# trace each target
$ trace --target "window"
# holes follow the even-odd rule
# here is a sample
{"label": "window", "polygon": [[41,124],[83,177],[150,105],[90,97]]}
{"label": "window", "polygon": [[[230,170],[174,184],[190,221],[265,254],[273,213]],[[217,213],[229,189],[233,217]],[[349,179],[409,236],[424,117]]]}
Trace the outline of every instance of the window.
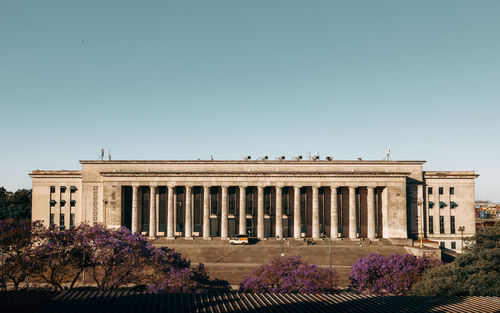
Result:
{"label": "window", "polygon": [[434,202],[430,201],[428,203],[428,208],[431,209],[434,207]]}
{"label": "window", "polygon": [[253,191],[251,188],[247,188],[246,191],[246,214],[252,215],[253,213]]}
{"label": "window", "polygon": [[440,200],[439,205],[440,210],[441,208],[445,208],[447,205],[445,202],[441,201]]}
{"label": "window", "polygon": [[454,195],[455,191],[454,187],[450,187],[449,190],[450,195]]}
{"label": "window", "polygon": [[271,201],[271,191],[269,187],[266,187],[264,190],[264,212],[266,215],[270,215],[272,214]]}
{"label": "window", "polygon": [[433,230],[433,216],[429,216],[429,234],[433,234],[434,233]]}
{"label": "window", "polygon": [[451,201],[450,204],[450,208],[454,209],[454,208],[458,207],[458,204],[455,202]]}
{"label": "window", "polygon": [[60,188],[60,192],[63,193],[65,193],[66,189],[66,187],[65,186],[61,186]]}
{"label": "window", "polygon": [[456,249],[456,242],[452,241],[451,244],[451,249]]}
{"label": "window", "polygon": [[444,232],[444,216],[440,216],[439,218],[440,228],[440,234],[443,234]]}
{"label": "window", "polygon": [[62,212],[60,215],[60,229],[64,229],[65,227],[64,215]]}
{"label": "window", "polygon": [[289,204],[288,189],[285,187],[284,186],[282,193],[282,200],[283,214],[288,215],[289,215]]}
{"label": "window", "polygon": [[74,223],[75,215],[76,214],[72,213],[70,215],[70,228],[73,228],[74,227]]}
{"label": "window", "polygon": [[455,234],[455,216],[451,216],[450,220],[451,226],[451,234]]}
{"label": "window", "polygon": [[441,241],[439,244],[440,248],[445,248],[445,242]]}
{"label": "window", "polygon": [[236,213],[236,190],[233,188],[229,188],[228,192],[229,194],[229,210],[228,214],[233,215],[237,214]]}
{"label": "window", "polygon": [[77,189],[75,186],[70,186],[70,193],[75,193]]}
{"label": "window", "polygon": [[66,202],[65,200],[60,200],[60,206],[63,207],[65,206]]}
{"label": "window", "polygon": [[439,187],[439,194],[442,195],[444,191],[444,188],[443,187]]}
{"label": "window", "polygon": [[55,186],[50,186],[50,193],[55,193]]}
{"label": "window", "polygon": [[50,225],[54,225],[54,215],[52,212],[50,215]]}
{"label": "window", "polygon": [[54,200],[50,200],[50,206],[53,207],[55,206],[57,202]]}
{"label": "window", "polygon": [[75,207],[76,203],[76,201],[75,200],[71,200],[70,202],[70,206],[73,207]]}
{"label": "window", "polygon": [[429,195],[433,194],[433,188],[432,187],[428,187],[428,193]]}
{"label": "window", "polygon": [[211,192],[211,202],[210,200],[211,206],[211,214],[215,214],[214,215],[218,214],[218,190],[217,188],[213,188],[210,192]]}

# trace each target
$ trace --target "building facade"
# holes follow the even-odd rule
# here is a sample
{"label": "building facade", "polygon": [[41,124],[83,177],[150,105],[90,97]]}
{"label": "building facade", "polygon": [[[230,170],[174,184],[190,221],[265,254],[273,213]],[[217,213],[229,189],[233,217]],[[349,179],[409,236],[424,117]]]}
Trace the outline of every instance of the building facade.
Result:
{"label": "building facade", "polygon": [[140,232],[152,238],[163,236],[170,238],[182,237],[227,238],[236,234],[249,234],[262,239],[287,237],[319,239],[323,234],[332,238],[416,238],[421,232],[428,238],[440,241],[447,248],[459,249],[459,227],[464,226],[464,237],[475,233],[474,188],[475,178],[479,176],[473,172],[423,172],[424,161],[381,161],[285,160],[281,160],[200,161],[81,161],[82,171],[35,171],[31,172],[33,191],[32,219],[67,227],[84,222],[92,224],[101,223],[111,227],[126,226],[134,232]]}

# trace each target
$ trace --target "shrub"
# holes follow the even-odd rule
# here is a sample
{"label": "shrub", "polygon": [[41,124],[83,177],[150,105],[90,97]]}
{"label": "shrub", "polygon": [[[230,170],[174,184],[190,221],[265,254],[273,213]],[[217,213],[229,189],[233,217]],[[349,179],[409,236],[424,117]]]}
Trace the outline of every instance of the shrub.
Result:
{"label": "shrub", "polygon": [[403,255],[395,254],[385,257],[378,254],[371,254],[361,258],[352,265],[350,277],[351,286],[360,292],[363,292],[380,295],[392,294],[396,295],[401,294],[406,294],[410,289],[421,277],[427,270],[441,264],[439,261],[425,258],[420,258],[409,254]]}
{"label": "shrub", "polygon": [[431,270],[425,274],[421,280],[413,286],[412,291],[413,295],[432,296],[500,296],[500,224],[498,221],[495,226],[482,230],[478,231],[476,235],[470,239],[471,243],[466,250],[466,253],[457,257],[453,262]]}
{"label": "shrub", "polygon": [[335,289],[338,276],[335,271],[331,271],[327,269],[320,268],[313,264],[310,265],[303,262],[300,256],[291,256],[287,257],[275,257],[267,264],[259,267],[248,276],[244,278],[240,286],[240,291],[244,292],[269,293],[320,293],[331,292]]}

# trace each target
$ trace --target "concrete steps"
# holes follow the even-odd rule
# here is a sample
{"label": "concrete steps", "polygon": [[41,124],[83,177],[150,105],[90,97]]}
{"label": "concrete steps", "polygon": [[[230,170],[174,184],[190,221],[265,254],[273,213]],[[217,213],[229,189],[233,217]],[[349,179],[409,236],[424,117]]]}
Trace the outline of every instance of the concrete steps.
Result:
{"label": "concrete steps", "polygon": [[[297,241],[293,240],[281,241],[274,239],[260,241],[246,246],[232,246],[225,240],[216,239],[212,240],[205,240],[197,238],[193,240],[186,240],[182,239],[170,240],[161,238],[152,242],[156,246],[166,246],[180,253],[194,264],[199,263],[204,263],[211,278],[227,279],[232,285],[239,285],[243,277],[249,274],[260,265],[268,263],[271,258],[279,256],[283,253],[287,255],[300,255],[305,262],[324,267],[329,267],[329,246],[327,240],[319,241]],[[370,243],[365,239],[362,247],[360,241],[340,240],[333,240],[332,245],[332,265],[340,276],[339,286],[348,286],[348,278],[350,271],[350,266],[361,257],[373,253],[378,253],[384,255],[395,253],[406,254],[406,249],[402,246],[391,245],[383,241],[378,241]]]}

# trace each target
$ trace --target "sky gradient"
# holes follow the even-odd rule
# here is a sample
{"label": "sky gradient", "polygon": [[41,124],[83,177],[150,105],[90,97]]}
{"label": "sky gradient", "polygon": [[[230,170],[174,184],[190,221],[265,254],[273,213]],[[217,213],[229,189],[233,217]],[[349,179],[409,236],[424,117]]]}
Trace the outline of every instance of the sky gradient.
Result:
{"label": "sky gradient", "polygon": [[210,159],[240,159],[243,155],[277,157],[318,152],[322,158],[330,154],[336,159],[382,159],[390,147],[392,160],[427,160],[424,170],[473,170],[481,175],[476,181],[476,199],[500,201],[500,154],[498,117],[500,112],[500,1],[233,1],[35,1],[1,0],[0,6],[0,130],[3,135],[0,153],[0,185],[10,190],[32,186],[28,172],[37,169],[81,169],[78,160],[96,160],[102,148],[111,149],[113,159]]}

